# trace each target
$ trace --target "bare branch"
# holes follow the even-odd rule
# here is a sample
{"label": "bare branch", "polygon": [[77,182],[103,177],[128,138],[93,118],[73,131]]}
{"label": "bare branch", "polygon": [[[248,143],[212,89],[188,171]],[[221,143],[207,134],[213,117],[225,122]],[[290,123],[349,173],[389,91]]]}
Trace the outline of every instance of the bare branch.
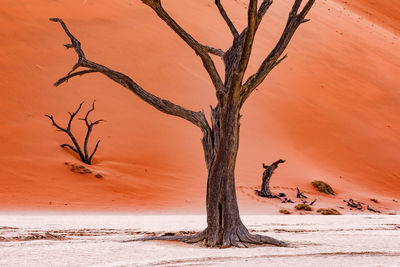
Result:
{"label": "bare branch", "polygon": [[99,72],[96,70],[85,70],[76,72],[73,73],[69,73],[65,76],[54,83],[54,86],[58,86],[63,83],[66,82],[68,82],[69,79],[75,76],[81,76],[85,74],[90,73]]}
{"label": "bare branch", "polygon": [[87,127],[87,131],[84,143],[84,151],[82,152],[81,148],[78,143],[76,139],[71,131],[71,124],[73,120],[80,110],[83,104],[83,102],[79,105],[78,109],[74,112],[68,112],[70,116],[67,128],[63,128],[56,123],[52,115],[44,115],[51,120],[54,126],[59,130],[64,132],[68,134],[73,143],[75,147],[71,145],[67,144],[62,144],[61,147],[67,147],[77,153],[83,162],[90,165],[91,163],[91,159],[96,151],[99,144],[99,140],[97,143],[94,150],[90,156],[88,155],[87,146],[91,132],[92,132],[93,126],[98,124],[105,120],[97,120],[94,122],[89,121],[88,117],[90,113],[94,111],[95,107],[95,101],[93,101],[91,109],[88,110],[84,118],[79,119],[84,121]]}
{"label": "bare branch", "polygon": [[[72,35],[63,21],[58,18],[52,18],[51,21],[59,22],[71,41],[71,43],[78,56],[78,61],[76,65],[89,69],[83,71],[72,73],[61,79],[55,83],[56,86],[60,85],[76,75],[83,75],[88,73],[97,72],[101,73],[114,81],[127,88],[143,100],[162,112],[183,118],[191,122],[199,127],[204,131],[207,127],[208,123],[203,112],[196,112],[186,109],[167,100],[162,99],[146,91],[128,76],[122,73],[115,71],[97,63],[87,60],[83,51],[82,50],[80,42]],[[205,49],[202,45],[200,51],[205,51]],[[196,50],[200,44],[196,42]],[[158,1],[146,1],[152,3]]]}
{"label": "bare branch", "polygon": [[281,59],[277,60],[273,66],[273,68],[279,64],[289,56],[287,55],[288,54],[284,55]]}
{"label": "bare branch", "polygon": [[257,0],[250,0],[248,11],[248,25],[245,31],[245,37],[241,53],[239,62],[233,73],[232,81],[230,88],[234,89],[239,88],[242,82],[244,74],[248,64],[256,31],[257,27]]}
{"label": "bare branch", "polygon": [[262,2],[258,11],[258,14],[257,15],[260,20],[266,13],[269,7],[272,5],[273,1],[274,0],[263,0],[263,2]]}
{"label": "bare branch", "polygon": [[279,64],[286,56],[281,59],[279,59],[287,47],[294,34],[298,28],[300,24],[309,21],[305,18],[312,6],[315,2],[315,0],[308,0],[307,4],[303,8],[299,14],[298,12],[302,2],[302,0],[295,0],[295,1],[289,14],[288,20],[280,39],[274,48],[263,62],[256,73],[250,76],[243,86],[241,94],[241,106],[248,97],[259,84],[263,82],[263,81],[271,70]]}
{"label": "bare branch", "polygon": [[79,112],[84,102],[81,102],[79,106],[76,111],[71,113],[72,112],[69,112],[70,116],[70,119],[68,123],[67,130],[70,131],[72,121],[74,118]]}
{"label": "bare branch", "polygon": [[88,112],[86,114],[85,118],[81,119],[82,121],[83,119],[88,127],[93,123],[89,123],[88,118],[89,114],[93,111],[94,111],[95,107],[95,104],[96,100],[94,100],[92,104],[92,108],[88,110]]}
{"label": "bare branch", "polygon": [[79,154],[77,150],[72,146],[68,144],[61,144],[63,145],[59,145],[64,148],[65,147],[67,147],[74,151],[74,152]]}
{"label": "bare branch", "polygon": [[78,56],[78,61],[77,65],[81,62],[79,61],[86,59],[85,55],[82,49],[81,50],[81,45],[79,41],[71,34],[65,24],[61,19],[57,18],[51,18],[48,20],[55,22],[59,22],[64,30],[66,34],[67,34],[71,41],[71,44],[63,45],[67,47],[67,48],[71,48],[73,47]]}
{"label": "bare branch", "polygon": [[204,44],[204,48],[211,54],[213,54],[221,57],[224,56],[225,52],[221,49],[214,48],[209,46],[205,46]]}
{"label": "bare branch", "polygon": [[56,123],[54,119],[53,115],[44,115],[47,117],[52,121],[52,125],[54,126],[59,130],[65,132],[67,132],[67,129],[63,128]]}
{"label": "bare branch", "polygon": [[97,150],[98,146],[100,142],[100,140],[98,140],[92,153],[89,158],[90,163],[92,158],[93,157]]}
{"label": "bare branch", "polygon": [[70,147],[74,152],[78,153],[82,161],[86,163],[85,159],[85,155],[83,154],[79,145],[76,139],[72,133],[70,129],[71,127],[71,123],[74,118],[81,108],[83,101],[79,106],[77,110],[74,112],[69,112],[70,118],[69,122],[68,123],[68,127],[66,128],[64,128],[58,125],[55,121],[53,115],[44,115],[47,117],[52,121],[52,125],[56,127],[59,130],[64,132],[69,136],[75,147],[75,148],[67,144],[60,145],[62,146],[60,147],[65,147],[63,146]]}
{"label": "bare branch", "polygon": [[86,114],[85,118],[84,118],[80,120],[84,120],[87,127],[88,128],[86,136],[84,142],[84,154],[88,162],[91,162],[91,159],[97,149],[99,142],[99,140],[97,143],[94,151],[90,157],[89,158],[87,147],[91,132],[92,132],[93,126],[98,124],[105,120],[98,120],[94,122],[89,121],[88,118],[89,114],[95,110],[95,100],[94,100],[91,107]]}
{"label": "bare branch", "polygon": [[195,52],[201,59],[205,68],[209,75],[216,90],[217,90],[217,94],[223,94],[225,90],[224,91],[224,86],[222,81],[213,61],[209,55],[207,50],[204,45],[201,44],[196,40],[189,34],[171,17],[169,15],[164,9],[161,4],[161,0],[142,0],[142,2],[152,8],[156,13],[171,29],[177,33],[179,37],[187,43]]}
{"label": "bare branch", "polygon": [[219,11],[221,15],[225,21],[229,28],[235,40],[239,38],[239,34],[233,23],[228,16],[220,1],[221,0],[215,0],[215,3],[218,8]]}
{"label": "bare branch", "polygon": [[264,16],[273,2],[272,0],[264,0],[260,6],[260,7],[257,14],[257,29]]}

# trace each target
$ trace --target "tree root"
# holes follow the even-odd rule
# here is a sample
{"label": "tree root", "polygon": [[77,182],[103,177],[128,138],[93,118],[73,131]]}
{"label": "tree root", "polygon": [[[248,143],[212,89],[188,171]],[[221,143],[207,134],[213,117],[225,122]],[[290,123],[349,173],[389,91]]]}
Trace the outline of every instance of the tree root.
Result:
{"label": "tree root", "polygon": [[288,247],[291,245],[289,244],[271,237],[255,234],[250,234],[246,227],[243,225],[236,227],[236,229],[231,231],[224,231],[221,242],[217,244],[207,244],[207,228],[203,231],[193,235],[179,236],[170,236],[170,235],[146,237],[123,241],[122,242],[152,241],[157,241],[161,240],[166,241],[180,241],[186,243],[197,243],[203,241],[206,246],[213,247],[217,247],[226,248],[234,246],[235,247],[243,248],[247,247],[246,244],[251,244],[260,245],[267,244],[276,246],[281,247]]}

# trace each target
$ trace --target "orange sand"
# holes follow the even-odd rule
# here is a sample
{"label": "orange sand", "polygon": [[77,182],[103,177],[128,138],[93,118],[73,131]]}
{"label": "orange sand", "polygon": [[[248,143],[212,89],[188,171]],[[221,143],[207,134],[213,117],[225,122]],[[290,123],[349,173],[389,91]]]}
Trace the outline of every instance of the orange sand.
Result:
{"label": "orange sand", "polygon": [[[48,21],[48,17],[62,17],[80,40],[88,58],[129,75],[149,91],[194,110],[207,109],[209,104],[215,104],[214,90],[198,58],[149,8],[137,1],[76,0],[66,1],[19,1],[3,0],[0,9],[0,84],[2,91],[0,130],[0,210],[63,210],[204,212],[206,173],[198,129],[185,121],[161,113],[140,100],[126,89],[97,74],[76,78],[56,89],[51,84],[70,70],[76,59],[75,54],[61,46],[68,41],[59,25]],[[279,202],[255,198],[253,191],[261,182],[262,162],[270,163],[280,158],[288,160],[277,171],[272,180],[274,191],[286,192],[293,198],[296,185],[319,198],[324,205],[339,205],[343,199],[352,197],[366,202],[371,197],[381,200],[383,207],[400,209],[392,199],[400,199],[400,78],[400,45],[398,32],[399,18],[396,3],[372,6],[372,1],[355,1],[350,9],[340,1],[323,0],[317,2],[310,15],[312,21],[302,26],[288,48],[289,58],[277,68],[247,102],[243,111],[241,139],[237,169],[238,198],[241,210],[247,212],[276,212]],[[81,101],[86,100],[85,112],[93,98],[98,102],[93,117],[108,121],[94,128],[92,144],[100,137],[102,141],[91,168],[106,178],[100,179],[71,172],[63,162],[78,163],[76,156],[57,145],[69,141],[66,135],[55,131],[43,114],[53,114],[60,124],[66,123],[68,115]],[[226,49],[231,41],[229,32],[211,1],[188,1],[168,0],[164,7],[201,42]],[[279,37],[290,7],[290,1],[276,1],[260,27],[248,73],[254,71]],[[240,29],[246,24],[245,0],[225,1],[227,10]],[[316,179],[328,181],[339,194],[336,198],[322,198],[309,184]],[[75,121],[74,130],[83,134],[82,122]]]}

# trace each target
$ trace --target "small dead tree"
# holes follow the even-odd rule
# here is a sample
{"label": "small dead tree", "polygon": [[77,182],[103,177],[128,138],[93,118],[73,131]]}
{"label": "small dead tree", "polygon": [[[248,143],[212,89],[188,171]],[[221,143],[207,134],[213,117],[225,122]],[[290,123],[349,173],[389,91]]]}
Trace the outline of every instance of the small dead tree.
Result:
{"label": "small dead tree", "polygon": [[[245,243],[260,244],[268,243],[278,246],[287,246],[288,244],[270,237],[251,234],[241,221],[237,201],[235,183],[235,168],[239,142],[241,110],[245,102],[254,91],[265,79],[269,73],[287,57],[284,53],[294,34],[301,24],[309,21],[306,16],[316,0],[307,0],[303,6],[301,0],[293,0],[293,4],[282,34],[273,49],[268,53],[256,72],[246,78],[245,74],[247,69],[253,47],[254,38],[264,16],[272,4],[272,0],[264,0],[259,4],[259,0],[248,0],[247,25],[240,33],[227,14],[220,0],[215,0],[216,7],[232,33],[233,41],[227,50],[218,49],[201,43],[179,25],[164,8],[161,0],[141,0],[144,4],[151,8],[159,18],[163,20],[199,57],[215,89],[217,104],[211,108],[211,119],[207,119],[204,111],[195,111],[188,109],[152,94],[137,83],[127,75],[90,60],[86,56],[77,38],[71,33],[61,18],[50,18],[50,21],[59,23],[70,40],[65,48],[73,48],[78,57],[77,62],[67,74],[54,83],[56,87],[75,77],[93,73],[100,73],[129,90],[141,99],[164,113],[187,120],[199,128],[203,135],[202,142],[208,175],[206,199],[207,219],[207,229],[193,236],[178,236],[156,237],[152,239],[178,240],[190,243],[204,241],[205,245],[213,247],[245,246]],[[217,69],[211,55],[218,56],[225,66],[224,79]]]}
{"label": "small dead tree", "polygon": [[88,119],[90,114],[95,108],[95,101],[94,101],[90,110],[87,112],[85,117],[78,119],[84,121],[87,127],[87,132],[85,138],[83,148],[83,152],[71,130],[71,125],[73,120],[82,108],[83,101],[79,106],[75,112],[69,112],[70,118],[66,129],[58,125],[55,121],[53,115],[44,115],[52,121],[52,125],[60,131],[65,132],[70,138],[73,144],[74,145],[66,144],[59,145],[64,148],[65,147],[69,148],[73,151],[78,154],[82,162],[87,163],[85,164],[91,165],[91,161],[99,146],[100,140],[98,140],[92,153],[89,155],[87,146],[89,141],[90,135],[94,126],[105,120],[97,120],[93,122]]}
{"label": "small dead tree", "polygon": [[261,190],[259,191],[257,190],[258,195],[262,197],[271,198],[277,198],[277,196],[271,193],[273,192],[270,191],[270,186],[269,185],[271,177],[275,170],[277,169],[278,165],[285,162],[286,161],[281,159],[275,162],[270,165],[265,165],[263,162],[263,168],[266,170],[263,172]]}

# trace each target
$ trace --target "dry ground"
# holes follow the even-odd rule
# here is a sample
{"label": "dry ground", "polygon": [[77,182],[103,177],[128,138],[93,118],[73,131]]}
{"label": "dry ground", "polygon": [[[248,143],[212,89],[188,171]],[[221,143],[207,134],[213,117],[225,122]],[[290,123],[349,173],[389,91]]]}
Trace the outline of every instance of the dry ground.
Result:
{"label": "dry ground", "polygon": [[0,266],[182,266],[249,266],[262,265],[267,263],[271,266],[349,266],[398,266],[400,262],[400,216],[364,216],[358,215],[330,216],[258,216],[252,215],[242,217],[244,222],[253,231],[291,242],[292,248],[281,248],[266,246],[243,249],[234,248],[224,249],[212,249],[197,245],[191,245],[174,242],[153,241],[149,242],[121,242],[137,237],[148,235],[179,231],[198,231],[205,227],[205,216],[161,215],[60,215],[0,215]]}

